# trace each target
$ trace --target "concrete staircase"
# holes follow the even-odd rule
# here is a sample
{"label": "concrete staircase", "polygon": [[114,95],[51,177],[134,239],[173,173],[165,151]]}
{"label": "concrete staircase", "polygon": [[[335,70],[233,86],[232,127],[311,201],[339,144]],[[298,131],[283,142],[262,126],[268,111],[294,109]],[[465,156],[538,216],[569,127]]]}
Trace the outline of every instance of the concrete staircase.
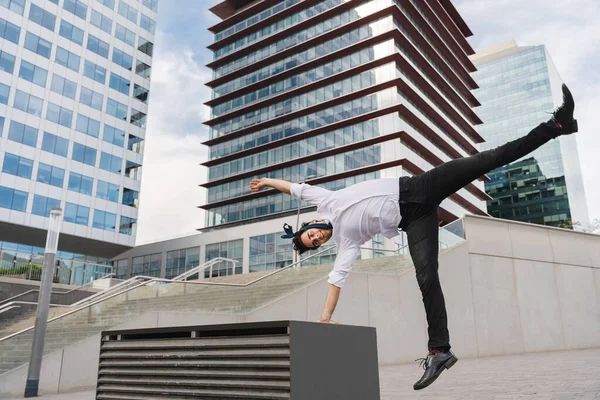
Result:
{"label": "concrete staircase", "polygon": [[[248,286],[231,286],[227,283],[246,283],[266,274],[261,272],[240,276],[222,277],[210,281],[220,285],[205,285],[192,282],[184,283],[153,284],[146,286],[142,286],[66,316],[48,324],[44,354],[49,354],[100,332],[124,323],[152,311],[163,311],[244,314],[294,291],[325,278],[332,268],[332,264],[323,264],[289,269],[265,278]],[[0,375],[28,362],[30,355],[33,330],[21,334],[0,342]],[[356,261],[353,272],[395,274],[403,272],[413,267],[408,255]],[[18,321],[0,331],[0,338],[33,325],[35,317]],[[63,313],[69,309],[54,310]]]}

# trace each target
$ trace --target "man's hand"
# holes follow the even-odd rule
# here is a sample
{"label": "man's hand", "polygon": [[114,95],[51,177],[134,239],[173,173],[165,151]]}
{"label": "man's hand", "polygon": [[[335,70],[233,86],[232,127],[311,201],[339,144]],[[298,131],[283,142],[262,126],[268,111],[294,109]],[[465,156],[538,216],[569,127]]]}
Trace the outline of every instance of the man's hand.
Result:
{"label": "man's hand", "polygon": [[262,178],[258,179],[255,179],[251,180],[250,185],[250,190],[253,192],[257,192],[268,186],[267,184],[268,178]]}
{"label": "man's hand", "polygon": [[340,324],[340,322],[334,321],[329,319],[327,320],[321,319],[317,322],[321,323],[336,324]]}

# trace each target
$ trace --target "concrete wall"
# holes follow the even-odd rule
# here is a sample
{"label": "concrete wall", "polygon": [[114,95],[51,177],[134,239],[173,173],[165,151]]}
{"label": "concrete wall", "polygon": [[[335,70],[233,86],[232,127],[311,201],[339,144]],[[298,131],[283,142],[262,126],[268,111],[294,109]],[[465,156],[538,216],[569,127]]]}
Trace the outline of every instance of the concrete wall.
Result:
{"label": "concrete wall", "polygon": [[[543,351],[600,347],[600,236],[508,221],[469,216],[464,219],[467,241],[440,255],[440,276],[445,295],[453,348],[459,357],[473,357]],[[387,275],[356,273],[351,274],[342,292],[334,318],[344,323],[377,327],[379,360],[382,365],[409,362],[425,354],[427,343],[426,319],[413,269],[400,275]],[[327,290],[325,279],[253,311],[244,316],[161,312],[149,313],[118,328],[127,328],[220,323],[285,319],[316,321],[321,313]],[[44,358],[41,392],[45,393],[95,387],[95,376],[98,365],[99,336],[95,336]],[[21,394],[27,370],[25,366],[0,377],[0,392]]]}
{"label": "concrete wall", "polygon": [[[40,284],[38,281],[30,281],[16,278],[0,277],[0,301],[2,301],[30,290],[39,290]],[[98,289],[88,288],[77,290],[68,294],[58,294],[69,291],[76,288],[76,286],[61,284],[53,284],[53,291],[51,299],[51,304],[62,304],[66,305],[71,304],[89,296],[99,291]],[[37,302],[38,296],[38,292],[34,292],[14,300],[20,301]]]}

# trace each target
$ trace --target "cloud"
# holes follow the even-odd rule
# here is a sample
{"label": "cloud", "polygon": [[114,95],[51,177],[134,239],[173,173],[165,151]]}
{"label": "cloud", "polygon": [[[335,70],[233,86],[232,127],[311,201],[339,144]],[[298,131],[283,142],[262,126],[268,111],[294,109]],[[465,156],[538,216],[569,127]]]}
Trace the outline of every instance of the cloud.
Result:
{"label": "cloud", "polygon": [[455,5],[475,35],[469,39],[475,49],[495,44],[514,37],[521,46],[545,44],[564,82],[568,84],[574,94],[576,102],[576,116],[579,121],[580,131],[577,135],[579,154],[589,211],[591,219],[600,217],[600,170],[597,166],[597,155],[600,148],[600,136],[597,132],[597,108],[600,103],[600,72],[597,68],[600,62],[600,24],[596,23],[600,16],[600,3],[596,0],[573,0],[565,1],[529,0],[525,1],[505,0],[456,0]]}
{"label": "cloud", "polygon": [[204,225],[204,214],[197,206],[205,203],[205,192],[197,185],[206,180],[206,169],[198,165],[207,158],[207,148],[200,143],[208,138],[208,132],[202,122],[208,119],[210,110],[202,103],[210,98],[210,90],[203,85],[211,78],[210,72],[202,65],[195,61],[196,55],[192,49],[186,46],[173,47],[173,37],[160,31],[157,35],[155,56],[153,64],[152,80],[148,122],[146,137],[138,226],[137,243],[148,242],[193,232]]}

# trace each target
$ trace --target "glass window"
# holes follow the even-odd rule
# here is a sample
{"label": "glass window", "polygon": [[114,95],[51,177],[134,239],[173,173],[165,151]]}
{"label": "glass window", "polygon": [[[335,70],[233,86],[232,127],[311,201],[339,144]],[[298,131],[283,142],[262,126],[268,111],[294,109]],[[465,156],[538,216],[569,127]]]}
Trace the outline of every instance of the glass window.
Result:
{"label": "glass window", "polygon": [[81,59],[79,56],[59,46],[58,46],[56,51],[55,60],[57,63],[77,72],[79,72],[80,61]]}
{"label": "glass window", "polygon": [[47,110],[46,119],[50,121],[69,128],[71,127],[73,116],[73,112],[70,110],[52,103],[48,103]]}
{"label": "glass window", "polygon": [[99,93],[89,89],[82,86],[80,94],[80,103],[87,105],[92,108],[102,111],[103,107],[103,95]]}
{"label": "glass window", "polygon": [[47,132],[44,132],[42,144],[42,150],[64,157],[67,157],[68,149],[68,145],[69,141],[68,140],[52,134]]}
{"label": "glass window", "polygon": [[30,32],[27,32],[24,44],[25,48],[37,54],[49,59],[51,54],[52,44],[48,41],[39,37],[39,36],[35,35]]}
{"label": "glass window", "polygon": [[142,128],[146,128],[146,119],[147,117],[145,113],[136,110],[132,108],[132,113],[130,122],[134,125],[135,125]]}
{"label": "glass window", "polygon": [[94,36],[90,34],[88,36],[87,49],[103,57],[108,59],[109,51],[109,44]]}
{"label": "glass window", "polygon": [[22,59],[19,73],[19,77],[29,81],[45,88],[47,76],[47,71],[44,69],[28,62]]}
{"label": "glass window", "polygon": [[96,197],[113,202],[117,203],[119,198],[119,190],[121,188],[117,185],[109,183],[104,181],[98,180],[96,193]]}
{"label": "glass window", "polygon": [[14,210],[16,211],[25,212],[27,204],[28,198],[28,193],[21,191],[2,186],[0,186],[0,207]]}
{"label": "glass window", "polygon": [[62,19],[59,31],[59,35],[81,46],[83,43],[84,32],[80,29]]}
{"label": "glass window", "polygon": [[87,5],[82,2],[78,0],[64,0],[64,6],[63,4],[64,9],[72,13],[80,18],[85,20],[86,19],[87,11]]}
{"label": "glass window", "polygon": [[54,74],[51,85],[51,91],[57,93],[74,100],[76,95],[76,90],[77,84],[74,82]]}
{"label": "glass window", "polygon": [[49,217],[51,212],[52,208],[60,208],[61,203],[60,200],[55,199],[35,194],[34,197],[32,209],[32,214],[38,215],[40,216]]}
{"label": "glass window", "polygon": [[135,33],[131,31],[123,26],[117,23],[116,27],[115,36],[118,39],[122,41],[131,46],[134,46],[135,40]]}
{"label": "glass window", "polygon": [[[1,18],[0,19],[0,36],[5,39],[13,43],[18,44],[20,36],[20,29],[18,26],[11,23]],[[7,0],[3,0],[0,4],[4,3]]]}
{"label": "glass window", "polygon": [[[122,216],[121,215],[121,219],[119,229],[119,233],[129,235],[136,235],[137,225],[137,220],[133,218]],[[158,270],[160,273],[160,266]]]}
{"label": "glass window", "polygon": [[85,134],[98,138],[100,129],[100,122],[91,118],[87,117],[83,115],[79,114],[77,118],[76,130]]}
{"label": "glass window", "polygon": [[25,0],[2,0],[1,2],[0,0],[0,5],[20,15],[23,15],[24,13],[25,4]]}
{"label": "glass window", "polygon": [[43,183],[62,188],[63,187],[65,170],[57,167],[42,163],[39,163],[38,170],[37,181]]}
{"label": "glass window", "polygon": [[107,171],[115,173],[120,174],[122,169],[122,158],[103,152],[102,151],[100,162],[100,168]]}
{"label": "glass window", "polygon": [[14,70],[15,58],[16,57],[10,54],[5,51],[0,51],[0,70],[12,74]]}
{"label": "glass window", "polygon": [[31,179],[32,172],[33,166],[33,160],[22,157],[8,153],[5,153],[3,167],[2,172],[21,177],[27,179]]}
{"label": "glass window", "polygon": [[116,215],[108,212],[98,210],[94,210],[93,227],[105,230],[115,231],[116,225]]}
{"label": "glass window", "polygon": [[[4,104],[8,104],[8,100],[10,92],[10,88],[8,85],[0,84],[0,103]],[[1,132],[0,130],[0,134],[1,136]],[[3,125],[3,120],[2,123]]]}
{"label": "glass window", "polygon": [[34,4],[31,4],[29,19],[30,20],[52,31],[54,31],[56,19],[55,15],[39,7]]}
{"label": "glass window", "polygon": [[70,172],[69,176],[68,189],[73,191],[87,195],[92,195],[93,182],[93,178],[79,174],[74,172]]}
{"label": "glass window", "polygon": [[115,117],[119,119],[126,120],[127,120],[127,105],[124,104],[112,99],[108,98],[107,101],[107,106],[106,113]]}
{"label": "glass window", "polygon": [[158,8],[158,0],[142,0],[143,5],[155,12],[157,12]]}
{"label": "glass window", "polygon": [[113,54],[112,61],[118,65],[128,70],[131,70],[133,65],[133,57],[122,51],[116,48],[113,48]]}
{"label": "glass window", "polygon": [[68,222],[82,225],[87,226],[89,219],[89,214],[90,208],[71,203],[66,203],[64,218],[64,221]]}
{"label": "glass window", "polygon": [[84,75],[91,79],[92,79],[100,83],[105,84],[106,80],[106,69],[98,65],[87,60],[85,60],[84,67]]}
{"label": "glass window", "polygon": [[119,3],[118,12],[118,13],[132,22],[136,24],[137,24],[137,10],[134,8],[130,6],[121,0]]}
{"label": "glass window", "polygon": [[42,112],[43,100],[34,96],[28,94],[17,89],[14,101],[13,106],[18,109],[36,116],[41,117]]}
{"label": "glass window", "polygon": [[136,65],[136,74],[143,77],[147,79],[150,79],[151,75],[151,66],[148,65],[141,61],[137,60]]}
{"label": "glass window", "polygon": [[155,21],[148,17],[142,13],[141,16],[140,26],[152,34],[154,34],[156,25]]}
{"label": "glass window", "polygon": [[112,10],[114,10],[114,8],[115,0],[96,0],[100,3]]}
{"label": "glass window", "polygon": [[36,147],[37,143],[38,130],[32,127],[19,123],[15,121],[11,121],[11,126],[10,124],[8,139],[33,147]]}
{"label": "glass window", "polygon": [[136,153],[141,154],[143,153],[144,143],[144,139],[133,135],[129,133],[128,140],[128,147],[127,145],[128,150],[132,151]]}
{"label": "glass window", "polygon": [[149,90],[140,86],[136,84],[134,84],[134,97],[139,100],[144,104],[148,104],[148,102]]}
{"label": "glass window", "polygon": [[128,259],[123,259],[112,263],[115,269],[115,278],[117,279],[121,279],[125,280],[125,279],[129,278],[128,273]]}
{"label": "glass window", "polygon": [[139,192],[131,189],[125,188],[124,187],[122,204],[137,208],[139,205]]}
{"label": "glass window", "polygon": [[139,164],[135,162],[128,160],[126,161],[125,172],[125,176],[129,177],[129,178],[138,180],[141,179],[141,173],[142,165]]}
{"label": "glass window", "polygon": [[138,40],[138,50],[139,50],[143,53],[149,55],[151,58],[153,55],[153,43],[152,43],[148,40],[140,36]]}
{"label": "glass window", "polygon": [[[230,258],[238,261],[235,268],[235,273],[242,273],[243,243],[243,239],[211,244],[206,245],[205,261],[209,261],[218,257]],[[232,263],[223,261],[213,266],[213,276],[230,275],[234,273]],[[205,277],[208,277],[209,271],[205,271]]]}
{"label": "glass window", "polygon": [[112,89],[116,90],[126,95],[129,95],[130,83],[130,81],[118,75],[113,72],[111,72],[110,78],[109,85]]}
{"label": "glass window", "polygon": [[90,22],[95,26],[107,33],[110,34],[112,33],[112,19],[95,10],[92,9],[91,17]]}
{"label": "glass window", "polygon": [[107,142],[111,143],[119,147],[123,147],[124,145],[125,132],[116,128],[110,126],[105,124],[104,131],[103,140]]}
{"label": "glass window", "polygon": [[73,150],[72,159],[83,163],[89,165],[94,166],[96,159],[96,150],[93,148],[79,144],[80,143],[74,143]]}

